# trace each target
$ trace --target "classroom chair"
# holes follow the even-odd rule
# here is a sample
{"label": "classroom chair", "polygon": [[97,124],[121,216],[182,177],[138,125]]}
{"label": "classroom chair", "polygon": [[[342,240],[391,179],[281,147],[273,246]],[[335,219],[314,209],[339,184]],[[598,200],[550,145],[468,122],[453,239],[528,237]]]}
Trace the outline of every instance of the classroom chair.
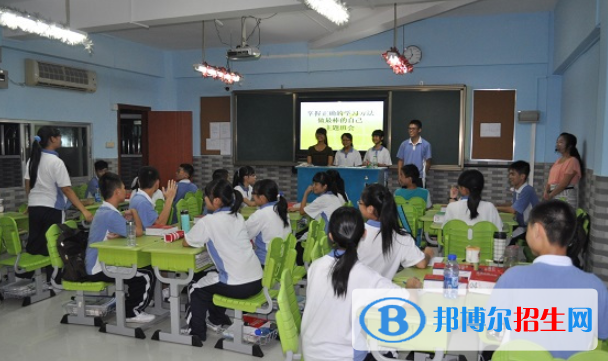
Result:
{"label": "classroom chair", "polygon": [[46,283],[46,274],[42,275],[42,269],[52,264],[49,256],[33,255],[23,251],[20,237],[16,222],[13,218],[5,216],[0,218],[0,225],[4,242],[9,257],[0,259],[0,266],[6,267],[8,272],[8,279],[9,283],[15,282],[15,275],[19,275],[28,272],[34,271],[34,280],[35,288],[33,294],[23,298],[22,306],[27,306],[33,303],[55,296],[54,290],[43,288]]}
{"label": "classroom chair", "polygon": [[608,353],[607,351],[597,350],[592,350],[590,351],[580,352],[573,355],[568,358],[568,361],[591,361],[608,360]]}
{"label": "classroom chair", "polygon": [[[199,207],[199,203],[195,197],[191,197],[187,199],[186,200],[186,206],[188,210],[190,217],[191,221],[192,220],[196,217],[202,214],[202,208]],[[192,192],[187,192],[190,193]]]}
{"label": "classroom chair", "polygon": [[195,197],[195,193],[193,192],[186,192],[183,199],[186,199],[187,200],[191,198]]}
{"label": "classroom chair", "polygon": [[498,231],[496,227],[493,223],[486,221],[479,222],[472,226],[467,225],[464,221],[458,220],[451,220],[443,226],[443,241],[446,255],[451,254],[456,254],[458,260],[466,259],[466,246],[476,246],[480,247],[480,262],[489,259],[493,259],[494,243],[494,233]]}
{"label": "classroom chair", "polygon": [[[551,354],[551,353],[540,346],[529,341],[523,340],[514,340],[498,347],[492,357],[492,361],[555,361]],[[530,351],[520,351],[523,347],[524,348]]]}
{"label": "classroom chair", "polygon": [[419,197],[414,197],[408,200],[400,196],[394,197],[399,217],[399,220],[403,228],[414,236],[417,245],[421,247],[421,225],[418,219],[423,216],[426,209],[426,201]]}
{"label": "classroom chair", "polygon": [[204,205],[204,194],[202,189],[198,189],[195,193],[195,197],[197,200],[198,204],[198,208],[202,214],[203,209]]}
{"label": "classroom chair", "polygon": [[71,187],[79,199],[85,199],[86,195],[86,191],[88,187],[87,183],[76,186]]}
{"label": "classroom chair", "polygon": [[316,234],[319,234],[318,230],[320,226],[319,221],[311,220],[309,224],[307,239],[301,242],[303,249],[303,260],[305,269],[308,270],[308,268],[313,259],[312,258],[312,252],[317,239]]}
{"label": "classroom chair", "polygon": [[28,208],[28,204],[26,203],[24,203],[19,206],[18,211],[20,213],[24,213]]}
{"label": "classroom chair", "polygon": [[[174,208],[174,210],[177,214],[178,215],[177,220],[179,230],[180,229],[182,229],[181,218],[181,212],[188,209],[185,199],[180,199],[176,204]],[[173,219],[169,216],[169,220]],[[172,212],[173,214],[173,209]]]}
{"label": "classroom chair", "polygon": [[316,242],[311,253],[311,258],[313,262],[318,259],[322,257],[323,257],[323,248],[320,244],[319,242]]}
{"label": "classroom chair", "polygon": [[290,269],[286,269],[282,274],[281,279],[281,287],[277,298],[277,302],[279,310],[276,314],[276,319],[281,345],[286,361],[299,360],[303,360],[302,354],[298,352],[300,348],[299,342],[299,338],[301,323],[301,317]]}
{"label": "classroom chair", "polygon": [[155,203],[155,210],[159,215],[162,211],[164,206],[165,201],[162,199],[157,199]]}
{"label": "classroom chair", "polygon": [[[283,241],[285,242],[286,256],[284,253],[284,262],[287,266],[282,269],[292,269],[292,279],[294,284],[299,283],[305,277],[307,272],[305,267],[296,265],[296,260],[297,254],[296,247],[297,239],[293,234],[289,234],[287,238]],[[293,257],[293,259],[290,258]]]}
{"label": "classroom chair", "polygon": [[[101,293],[114,283],[100,282],[75,282],[63,280],[61,285],[55,284],[55,278],[64,265],[57,248],[57,240],[62,231],[58,224],[54,224],[46,232],[47,245],[53,269],[53,274],[51,280],[54,287],[76,292],[75,300],[77,307],[76,315],[69,314],[65,314],[60,321],[63,324],[72,324],[87,325],[101,327],[103,323],[101,317],[94,317],[86,316],[86,311],[85,292],[92,293],[90,292]],[[74,221],[68,221],[64,224],[71,228],[76,229],[78,224]]]}

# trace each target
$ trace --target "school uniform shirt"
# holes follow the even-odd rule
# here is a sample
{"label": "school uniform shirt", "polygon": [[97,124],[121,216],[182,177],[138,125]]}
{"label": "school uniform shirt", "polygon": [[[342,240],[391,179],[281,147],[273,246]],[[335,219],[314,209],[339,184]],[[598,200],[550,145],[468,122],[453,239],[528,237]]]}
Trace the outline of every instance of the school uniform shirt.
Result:
{"label": "school uniform shirt", "polygon": [[165,200],[164,195],[163,195],[161,190],[159,189],[153,193],[152,197],[151,198],[153,204],[155,205],[157,200]]}
{"label": "school uniform shirt", "polygon": [[269,202],[263,205],[255,212],[250,216],[246,222],[246,226],[249,239],[254,240],[255,249],[255,253],[261,264],[265,264],[268,247],[272,239],[278,237],[285,239],[291,232],[291,226],[289,222],[289,217],[287,217],[288,225],[284,225],[283,221],[273,207],[279,202]]}
{"label": "school uniform shirt", "polygon": [[334,160],[334,165],[339,166],[354,167],[362,165],[362,161],[361,156],[359,152],[352,147],[351,150],[347,153],[342,149],[336,152]]}
{"label": "school uniform shirt", "polygon": [[87,188],[85,194],[85,198],[94,197],[95,194],[99,186],[98,182],[99,180],[100,179],[95,176],[88,182]]}
{"label": "school uniform shirt", "polygon": [[231,214],[228,206],[217,210],[199,220],[185,236],[186,242],[191,246],[197,248],[206,247],[218,273],[210,272],[198,281],[193,287],[197,288],[205,287],[219,282],[229,285],[241,285],[260,280],[263,274],[260,262],[256,256],[251,245],[244,219],[240,213]]}
{"label": "school uniform shirt", "polygon": [[497,227],[498,231],[502,231],[503,227],[502,221],[496,208],[492,203],[485,201],[480,201],[478,208],[478,216],[474,219],[470,219],[470,212],[467,206],[467,199],[462,199],[455,202],[449,203],[446,209],[444,221],[444,226],[449,220],[458,219],[463,221],[469,225],[473,225],[482,221],[488,221],[492,223]]}
{"label": "school uniform shirt", "polygon": [[383,147],[382,148],[378,150],[373,147],[366,152],[364,159],[365,162],[369,162],[371,164],[374,156],[376,156],[378,161],[378,164],[383,164],[388,166],[392,165],[392,162],[389,150],[387,148]]}
{"label": "school uniform shirt", "polygon": [[[38,206],[52,208],[63,211],[69,207],[68,200],[61,188],[71,186],[70,178],[64,163],[59,157],[56,151],[42,150],[41,156],[37,172],[37,176],[35,186],[30,190],[28,198],[28,206],[33,207]],[[27,163],[24,179],[30,180],[29,169],[29,160]]]}
{"label": "school uniform shirt", "polygon": [[380,221],[368,220],[365,225],[366,233],[365,238],[361,240],[358,246],[358,257],[361,262],[378,272],[385,278],[392,279],[397,272],[400,265],[406,268],[414,266],[425,258],[424,254],[416,245],[414,240],[409,234],[401,235],[393,232],[392,247],[391,252],[385,257],[382,251],[382,236],[380,232]]}
{"label": "school uniform shirt", "polygon": [[98,249],[90,247],[93,244],[107,240],[109,234],[113,233],[125,238],[127,234],[126,220],[121,214],[112,204],[104,201],[95,214],[90,229],[87,244],[85,259],[85,267],[88,275],[93,275],[103,271],[98,260]]}
{"label": "school uniform shirt", "polygon": [[[335,297],[331,277],[331,272],[336,260],[335,256],[336,250],[313,262],[308,271],[306,297],[306,307],[303,314],[301,329],[302,349],[307,361],[327,360],[332,361],[361,360],[354,355],[365,357],[366,352],[355,352],[352,345],[352,328],[351,313],[353,293],[355,289],[401,289],[388,279],[383,277],[377,272],[360,262],[356,262],[350,272],[345,297]],[[409,293],[403,288],[405,298],[409,298]]]}
{"label": "school uniform shirt", "polygon": [[431,148],[431,144],[427,141],[421,137],[420,137],[417,143],[414,144],[411,139],[411,138],[404,141],[400,146],[397,154],[397,158],[401,159],[404,165],[408,164],[412,164],[416,165],[420,173],[421,178],[425,178],[424,168],[426,159],[432,159]]}
{"label": "school uniform shirt", "polygon": [[512,207],[516,212],[516,219],[520,227],[525,227],[527,223],[531,209],[539,203],[539,201],[535,191],[533,187],[528,184],[524,184],[519,188],[513,191]]}
{"label": "school uniform shirt", "polygon": [[326,192],[320,196],[315,199],[312,203],[306,205],[304,208],[305,213],[315,220],[323,219],[327,225],[330,218],[334,211],[338,208],[344,205],[345,201],[339,197],[330,192]]}
{"label": "school uniform shirt", "polygon": [[[252,200],[253,196],[252,193],[253,189],[252,186],[249,186],[245,188],[244,185],[240,184],[234,187],[234,189],[238,191],[242,194],[244,200],[245,199]],[[242,207],[247,205],[244,202],[241,206]]]}
{"label": "school uniform shirt", "polygon": [[411,198],[417,197],[421,198],[426,201],[426,209],[432,207],[431,197],[428,189],[417,187],[416,189],[412,189],[402,188],[396,190],[393,196],[400,196],[409,201]]}
{"label": "school uniform shirt", "polygon": [[173,202],[175,204],[180,200],[184,198],[186,193],[189,192],[195,193],[198,189],[199,188],[188,179],[182,179],[184,180],[180,180],[177,184],[177,188],[176,195]]}
{"label": "school uniform shirt", "polygon": [[158,218],[158,214],[155,209],[155,204],[147,193],[140,189],[139,189],[135,195],[130,198],[129,209],[136,209],[141,220],[144,229],[154,224]]}

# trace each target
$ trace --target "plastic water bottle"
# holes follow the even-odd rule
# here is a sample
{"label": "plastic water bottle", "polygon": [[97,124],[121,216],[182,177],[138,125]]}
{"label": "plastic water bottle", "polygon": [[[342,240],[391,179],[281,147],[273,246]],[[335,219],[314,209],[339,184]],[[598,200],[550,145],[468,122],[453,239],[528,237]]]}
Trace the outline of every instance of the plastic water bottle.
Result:
{"label": "plastic water bottle", "polygon": [[372,168],[374,168],[378,167],[378,159],[377,155],[374,155],[372,159]]}
{"label": "plastic water bottle", "polygon": [[94,193],[94,198],[96,203],[100,203],[101,202],[101,198],[100,191],[99,187],[96,187],[95,194]]}
{"label": "plastic water bottle", "polygon": [[448,254],[448,261],[445,266],[444,271],[444,298],[455,299],[458,297],[458,289],[459,269],[456,255],[452,254]]}
{"label": "plastic water bottle", "polygon": [[263,327],[259,328],[254,331],[255,335],[260,336],[264,336],[268,335],[272,332],[271,328],[267,327]]}
{"label": "plastic water bottle", "polygon": [[182,231],[186,232],[185,233],[189,232],[190,228],[190,219],[188,210],[182,210],[180,214],[181,223]]}
{"label": "plastic water bottle", "polygon": [[127,246],[131,247],[135,247],[136,245],[136,230],[134,221],[127,221],[126,226],[127,224]]}

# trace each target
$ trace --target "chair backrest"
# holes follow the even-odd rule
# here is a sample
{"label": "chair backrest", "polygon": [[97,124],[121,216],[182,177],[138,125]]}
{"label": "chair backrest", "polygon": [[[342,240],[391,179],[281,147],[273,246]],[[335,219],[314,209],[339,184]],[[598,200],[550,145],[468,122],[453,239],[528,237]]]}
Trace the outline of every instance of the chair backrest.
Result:
{"label": "chair backrest", "polygon": [[444,254],[456,254],[458,259],[464,259],[466,256],[466,246],[480,246],[480,260],[493,259],[494,237],[494,233],[498,231],[496,227],[493,223],[486,221],[479,222],[472,226],[467,225],[464,221],[458,220],[451,220],[443,226],[443,237],[445,248]]}
{"label": "chair backrest", "polygon": [[302,317],[298,303],[297,296],[295,292],[295,288],[293,282],[292,271],[288,269],[283,271],[281,278],[281,286],[277,300],[278,300],[279,309],[285,309],[291,313],[297,329],[298,333],[300,332]]}
{"label": "chair backrest", "polygon": [[87,185],[88,184],[82,184],[80,185],[71,187],[79,199],[84,199],[86,195]]}
{"label": "chair backrest", "polygon": [[[47,247],[49,252],[49,256],[51,260],[51,265],[55,268],[59,269],[63,268],[63,261],[59,253],[57,246],[57,240],[62,231],[58,224],[53,224],[47,231],[45,234],[47,242]],[[77,229],[77,223],[74,221],[68,221],[64,223],[69,227],[73,229]]]}
{"label": "chair backrest", "polygon": [[[192,220],[196,217],[202,214],[202,207],[199,207],[199,204],[197,199],[193,196],[191,197],[186,199],[186,206],[188,210],[191,221]],[[190,193],[192,192],[187,192]]]}
{"label": "chair backrest", "polygon": [[272,289],[280,280],[280,276],[278,277],[275,275],[276,271],[276,260],[272,258],[267,258],[266,263],[263,270],[262,286],[268,290]]}
{"label": "chair backrest", "polygon": [[351,202],[350,200],[343,205],[346,207],[354,207],[353,202],[352,204],[352,200]]}
{"label": "chair backrest", "polygon": [[607,351],[597,350],[592,350],[590,351],[580,352],[573,355],[568,358],[568,361],[591,361],[608,360],[608,353]]}
{"label": "chair backrest", "polygon": [[[175,212],[177,212],[177,220],[179,229],[182,229],[181,218],[182,217],[178,215],[180,215],[182,210],[188,209],[187,206],[186,200],[184,199],[182,199],[178,201],[175,206]],[[170,219],[172,218],[171,216]]]}
{"label": "chair backrest", "polygon": [[22,251],[22,247],[18,229],[17,225],[15,221],[12,217],[5,216],[0,218],[0,225],[2,233],[2,237],[7,253],[13,256],[19,255]]}
{"label": "chair backrest", "polygon": [[275,261],[275,278],[278,280],[280,277],[282,270],[284,266],[284,243],[283,239],[279,237],[274,237],[276,238],[272,239],[268,246],[266,257],[266,261],[267,260],[272,257]]}
{"label": "chair backrest", "polygon": [[189,200],[187,199],[193,198],[195,197],[195,193],[193,192],[186,192],[184,196],[184,199]]}
{"label": "chair backrest", "polygon": [[[553,361],[554,359],[550,352],[544,349],[540,346],[528,341],[522,340],[514,340],[502,345],[496,350],[492,356],[492,361]],[[526,349],[531,351],[521,351],[521,349]]]}
{"label": "chair backrest", "polygon": [[315,232],[315,237],[317,240],[321,238],[320,237],[327,234],[326,227],[326,221],[322,218],[321,217],[318,221],[318,226]]}
{"label": "chair backrest", "polygon": [[204,194],[202,189],[198,189],[195,193],[195,198],[197,199],[198,207],[201,213],[202,214],[204,202]]}
{"label": "chair backrest", "polygon": [[398,218],[400,223],[400,226],[410,233],[415,235],[417,231],[416,224],[417,217],[416,216],[416,212],[414,207],[409,201],[404,198],[400,196],[394,197],[398,214]]}
{"label": "chair backrest", "polygon": [[311,254],[311,259],[314,263],[315,260],[320,258],[323,257],[323,249],[320,243],[318,242],[316,242],[313,247]]}
{"label": "chair backrest", "polygon": [[155,203],[155,210],[159,215],[162,212],[164,205],[165,202],[164,199],[157,199]]}
{"label": "chair backrest", "polygon": [[322,235],[324,236],[320,237],[317,243],[320,245],[320,248],[323,256],[327,254],[331,251],[332,247],[330,243],[331,242],[327,235]]}
{"label": "chair backrest", "polygon": [[18,209],[18,212],[23,213],[28,209],[28,204],[26,203],[24,203],[20,205]]}
{"label": "chair backrest", "polygon": [[426,200],[420,197],[412,197],[409,201],[410,204],[414,207],[416,214],[417,219],[422,216],[423,216],[425,212],[427,207]]}

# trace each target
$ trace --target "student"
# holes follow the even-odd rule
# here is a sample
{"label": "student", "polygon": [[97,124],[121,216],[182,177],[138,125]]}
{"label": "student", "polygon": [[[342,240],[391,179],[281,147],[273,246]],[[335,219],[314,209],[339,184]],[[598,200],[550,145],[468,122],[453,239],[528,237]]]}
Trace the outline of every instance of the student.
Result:
{"label": "student", "polygon": [[343,205],[349,201],[349,200],[345,191],[345,183],[339,172],[335,170],[331,169],[325,172],[331,177],[331,191],[339,197],[343,201]]}
{"label": "student", "polygon": [[[161,190],[157,189],[153,194],[151,198],[153,203],[156,204],[157,199],[158,200],[162,200],[164,201],[165,199]],[[133,180],[131,184],[131,195],[135,195],[138,189],[140,188],[139,185],[138,177],[136,176]]]}
{"label": "student", "polygon": [[[496,208],[492,203],[480,200],[484,185],[484,179],[482,174],[477,170],[465,170],[460,175],[458,179],[458,188],[453,187],[450,191],[450,200],[445,213],[444,224],[453,219],[460,219],[469,225],[473,225],[482,221],[489,221],[497,227],[498,231],[502,230],[502,221]],[[458,193],[458,191],[462,196],[459,201],[456,197]]]}
{"label": "student", "polygon": [[[143,229],[141,220],[136,209],[127,210],[123,217],[117,208],[119,204],[125,200],[126,193],[125,186],[118,175],[108,172],[99,178],[99,188],[104,201],[95,214],[89,233],[85,259],[85,267],[88,275],[87,279],[91,282],[114,282],[113,278],[109,277],[103,273],[98,257],[98,250],[89,246],[96,243],[119,237],[127,237],[127,231],[126,220],[134,220],[137,237],[143,235]],[[151,269],[139,269],[134,277],[124,281],[128,288],[125,301],[126,317],[126,322],[143,323],[151,322],[156,316],[144,312],[153,296],[155,278]]]}
{"label": "student", "polygon": [[[196,223],[193,227],[185,236],[183,247],[206,247],[215,266],[214,270],[198,273],[188,287],[190,301],[186,317],[189,334],[198,336],[202,341],[206,341],[206,331],[208,326],[217,331],[223,326],[232,324],[225,312],[227,309],[213,305],[213,296],[217,294],[229,297],[242,299],[250,297],[260,292],[262,288],[261,280],[263,273],[260,263],[252,248],[243,216],[238,213],[242,200],[241,193],[233,189],[227,180],[214,180],[205,187],[205,202],[208,210],[214,213],[206,216]],[[207,311],[210,316],[206,322]]]}
{"label": "student", "polygon": [[521,238],[525,239],[525,233],[529,216],[530,210],[540,202],[533,187],[527,183],[530,170],[530,164],[524,161],[515,161],[508,167],[509,180],[513,190],[513,199],[511,204],[496,207],[499,212],[503,212],[515,214],[516,219],[518,223],[518,227],[513,232],[513,238]]}
{"label": "student", "polygon": [[350,167],[354,167],[361,166],[362,164],[361,154],[357,150],[353,148],[352,142],[353,138],[351,133],[344,133],[341,137],[343,148],[336,153],[334,163],[335,166]]}
{"label": "student", "polygon": [[[325,172],[317,172],[313,178],[313,184],[306,189],[301,202],[300,211],[301,215],[307,215],[312,218],[317,220],[322,219],[325,221],[326,227],[325,231],[327,232],[328,226],[328,222],[333,212],[344,204],[344,201],[331,191],[333,189],[331,177]],[[318,197],[311,203],[307,205],[307,197],[313,191]]]}
{"label": "student", "polygon": [[246,205],[252,207],[256,206],[253,200],[252,187],[256,180],[256,176],[254,168],[250,166],[243,166],[238,169],[235,173],[233,179],[233,185],[234,189],[240,192],[242,196],[243,200],[243,206]]}
{"label": "student", "polygon": [[431,144],[421,137],[422,128],[422,124],[420,120],[414,119],[409,122],[408,129],[410,138],[402,142],[397,153],[398,163],[398,170],[400,170],[404,164],[413,164],[417,166],[423,180],[423,185],[425,184],[425,180],[431,166],[431,160],[432,156],[431,151]]}
{"label": "student", "polygon": [[333,164],[333,152],[332,148],[328,146],[327,141],[327,132],[325,128],[318,128],[316,131],[315,136],[317,140],[317,144],[309,147],[307,154],[307,163],[317,166],[329,166]]}
{"label": "student", "polygon": [[95,175],[88,183],[87,188],[85,194],[85,198],[90,198],[94,197],[96,192],[99,187],[99,178],[105,174],[108,170],[108,163],[103,160],[99,160],[94,163]]}
{"label": "student", "polygon": [[403,187],[396,190],[393,196],[400,196],[407,200],[416,197],[421,198],[426,201],[426,207],[427,209],[432,207],[430,192],[426,189],[420,188],[421,182],[420,175],[417,167],[413,164],[407,164],[401,168],[401,172],[399,172],[399,184]]}
{"label": "student", "polygon": [[228,170],[222,168],[220,169],[215,169],[212,175],[212,180],[220,179],[224,179],[227,181],[229,181],[229,174]]}
{"label": "student", "polygon": [[151,197],[159,188],[160,181],[158,172],[155,167],[145,166],[138,171],[138,180],[139,188],[136,194],[130,198],[129,209],[136,209],[142,221],[144,229],[155,224],[166,225],[169,218],[177,188],[176,184],[174,180],[169,180],[166,188],[163,187],[162,191],[165,201],[163,209],[159,215],[155,209],[155,204]]}
{"label": "student", "polygon": [[[533,253],[538,256],[531,265],[523,266],[516,266],[509,269],[501,276],[496,284],[494,289],[595,289],[598,293],[598,324],[597,337],[602,340],[608,339],[608,291],[602,281],[594,274],[585,272],[573,266],[571,259],[566,255],[568,247],[575,237],[576,223],[576,217],[574,211],[567,203],[557,200],[551,200],[538,204],[530,213],[527,227],[526,240]],[[575,353],[574,351],[551,351],[553,357],[565,360]],[[516,333],[511,333],[513,339]]]}
{"label": "student", "polygon": [[364,158],[363,165],[367,166],[373,163],[375,156],[377,161],[377,165],[383,167],[387,167],[392,165],[392,162],[389,150],[384,146],[384,132],[381,130],[374,130],[372,133],[372,139],[374,146],[367,151]]}
{"label": "student", "polygon": [[278,186],[275,181],[268,179],[255,182],[253,189],[253,198],[259,209],[250,216],[246,222],[247,232],[250,239],[254,240],[255,252],[262,265],[265,265],[267,250],[271,240],[277,237],[284,239],[291,233],[291,227],[287,212],[287,202],[284,196],[279,193]]}
{"label": "student", "polygon": [[[329,254],[313,262],[308,270],[306,296],[306,305],[303,315],[301,330],[302,349],[307,361],[326,360],[362,360],[367,356],[367,352],[354,350],[352,344],[352,331],[353,327],[351,319],[353,290],[358,289],[401,289],[357,259],[357,247],[365,232],[364,222],[358,211],[351,207],[341,207],[334,212],[330,220],[329,236],[335,247]],[[406,285],[410,288],[420,288],[420,281],[411,277]],[[409,298],[409,292],[402,290],[405,298]]]}
{"label": "student", "polygon": [[378,272],[384,277],[392,280],[400,265],[406,268],[414,266],[418,268],[425,268],[434,254],[430,247],[425,248],[424,254],[417,246],[412,236],[399,226],[396,205],[388,188],[378,184],[373,184],[366,187],[361,194],[361,199],[358,203],[361,214],[367,221],[365,225],[366,236],[358,245],[358,257],[360,261]]}
{"label": "student", "polygon": [[[173,202],[174,208],[177,202],[185,197],[186,193],[190,192],[194,193],[199,189],[196,185],[191,182],[192,177],[194,172],[194,168],[191,164],[183,163],[178,168],[176,172],[177,188],[176,194]],[[172,223],[178,223],[178,218],[177,211],[175,208],[173,216]]]}

